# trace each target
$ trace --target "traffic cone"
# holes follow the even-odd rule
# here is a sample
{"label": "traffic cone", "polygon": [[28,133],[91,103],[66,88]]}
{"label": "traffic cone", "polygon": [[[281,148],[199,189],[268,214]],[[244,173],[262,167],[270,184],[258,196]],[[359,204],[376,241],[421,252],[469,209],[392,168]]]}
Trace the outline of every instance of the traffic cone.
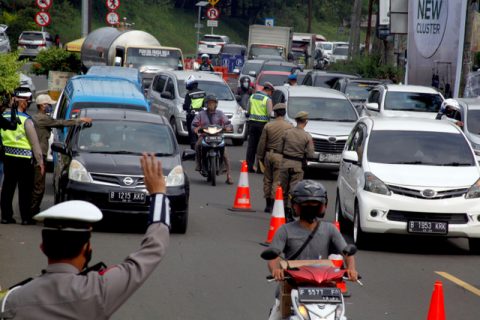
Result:
{"label": "traffic cone", "polygon": [[248,166],[246,161],[244,160],[242,164],[240,175],[233,207],[228,210],[235,211],[239,211],[252,212],[255,211],[251,209],[250,196],[250,191],[248,177]]}
{"label": "traffic cone", "polygon": [[428,315],[427,320],[446,320],[444,304],[443,286],[441,281],[436,281],[434,285],[434,289],[432,294]]}
{"label": "traffic cone", "polygon": [[286,222],[284,210],[283,193],[282,187],[278,185],[276,192],[275,200],[272,212],[269,229],[267,237],[265,244],[269,244],[271,243],[276,232]]}
{"label": "traffic cone", "polygon": [[340,226],[340,225],[339,221],[335,221],[334,224],[337,230],[340,231],[341,231]]}

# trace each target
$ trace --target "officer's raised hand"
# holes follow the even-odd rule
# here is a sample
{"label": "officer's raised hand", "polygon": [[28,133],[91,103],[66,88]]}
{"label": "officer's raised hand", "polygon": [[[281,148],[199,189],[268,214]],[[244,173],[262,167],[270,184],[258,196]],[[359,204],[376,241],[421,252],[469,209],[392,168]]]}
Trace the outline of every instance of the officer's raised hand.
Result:
{"label": "officer's raised hand", "polygon": [[145,185],[147,189],[150,194],[162,193],[166,193],[166,183],[163,175],[161,162],[156,158],[154,154],[150,154],[144,153],[140,159],[141,165],[144,175],[144,179]]}

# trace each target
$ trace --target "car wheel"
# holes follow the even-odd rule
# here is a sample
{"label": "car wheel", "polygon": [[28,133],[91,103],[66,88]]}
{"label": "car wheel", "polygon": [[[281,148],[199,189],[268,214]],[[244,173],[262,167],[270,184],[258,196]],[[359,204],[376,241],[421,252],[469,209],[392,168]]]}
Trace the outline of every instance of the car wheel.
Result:
{"label": "car wheel", "polygon": [[188,222],[188,210],[187,212],[173,216],[172,223],[172,231],[173,233],[184,234],[186,233]]}
{"label": "car wheel", "polygon": [[235,146],[242,146],[245,140],[242,138],[240,139],[232,139],[232,144]]}
{"label": "car wheel", "polygon": [[368,245],[369,239],[369,235],[364,232],[361,227],[359,210],[358,203],[355,203],[354,215],[353,230],[353,238],[355,245],[359,248],[364,248]]}
{"label": "car wheel", "polygon": [[347,219],[349,218],[344,217],[342,209],[340,203],[340,198],[338,194],[338,189],[335,204],[335,217],[336,221],[338,221],[340,225],[340,231],[344,234],[350,234],[352,227],[352,222]]}
{"label": "car wheel", "polygon": [[480,254],[480,238],[470,238],[468,239],[470,252],[473,254]]}

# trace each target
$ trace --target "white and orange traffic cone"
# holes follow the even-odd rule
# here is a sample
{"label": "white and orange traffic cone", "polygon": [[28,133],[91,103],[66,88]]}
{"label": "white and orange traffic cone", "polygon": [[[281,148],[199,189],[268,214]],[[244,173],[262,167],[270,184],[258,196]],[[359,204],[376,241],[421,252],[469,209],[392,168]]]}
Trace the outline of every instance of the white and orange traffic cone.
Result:
{"label": "white and orange traffic cone", "polygon": [[268,232],[267,239],[265,242],[266,245],[271,243],[276,232],[286,222],[284,210],[283,191],[281,187],[282,186],[278,186],[276,192],[275,200],[273,208],[270,222],[270,226]]}
{"label": "white and orange traffic cone", "polygon": [[255,211],[251,209],[250,195],[250,191],[248,177],[248,166],[246,161],[244,160],[242,163],[241,169],[240,176],[235,197],[233,207],[228,210],[235,211],[239,211],[251,212]]}

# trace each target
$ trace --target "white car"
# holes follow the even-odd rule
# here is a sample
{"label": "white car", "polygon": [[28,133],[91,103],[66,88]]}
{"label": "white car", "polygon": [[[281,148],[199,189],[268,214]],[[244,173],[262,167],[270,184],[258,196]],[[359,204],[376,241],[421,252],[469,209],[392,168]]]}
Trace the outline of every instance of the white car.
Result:
{"label": "white car", "polygon": [[333,49],[332,53],[330,57],[332,63],[349,60],[348,59],[349,43],[347,42],[333,42]]}
{"label": "white car", "polygon": [[3,24],[0,24],[0,52],[2,53],[11,51],[11,47],[8,35],[7,35],[6,31],[8,28],[8,26]]}
{"label": "white car", "polygon": [[446,121],[411,118],[365,117],[360,119],[349,137],[343,153],[339,171],[337,195],[335,209],[337,218],[343,230],[349,230],[352,221],[354,242],[360,247],[368,244],[372,233],[387,233],[421,235],[434,235],[446,237],[463,237],[469,239],[470,251],[480,252],[480,169],[475,159],[473,150],[459,127]]}

